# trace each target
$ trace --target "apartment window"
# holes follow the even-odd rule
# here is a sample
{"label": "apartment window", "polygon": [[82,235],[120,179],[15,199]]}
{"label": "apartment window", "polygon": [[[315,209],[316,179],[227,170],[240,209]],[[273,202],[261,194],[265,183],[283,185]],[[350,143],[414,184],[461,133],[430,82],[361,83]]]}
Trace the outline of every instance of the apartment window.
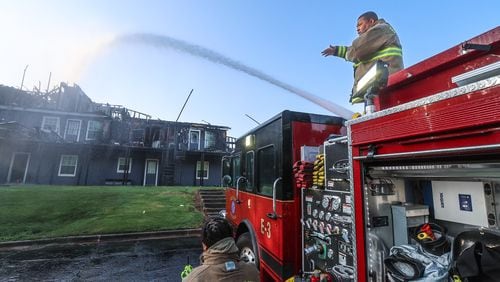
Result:
{"label": "apartment window", "polygon": [[145,130],[143,129],[133,129],[132,132],[132,141],[135,142],[144,142],[145,136]]}
{"label": "apartment window", "polygon": [[58,176],[65,176],[74,177],[76,174],[77,165],[78,161],[78,156],[76,155],[61,155],[59,170]]}
{"label": "apartment window", "polygon": [[216,147],[216,134],[213,132],[209,131],[205,131],[205,137],[204,148],[207,149],[215,149]]}
{"label": "apartment window", "polygon": [[59,134],[59,117],[48,116],[44,116],[42,122],[41,130],[43,131],[50,132],[55,132]]}
{"label": "apartment window", "polygon": [[126,171],[129,173],[131,172],[132,160],[132,158],[129,158],[127,163],[127,159],[125,158],[118,158],[117,171],[117,173],[125,173]]}
{"label": "apartment window", "polygon": [[204,161],[204,163],[203,172],[201,169],[201,161],[197,161],[196,166],[196,178],[199,179],[203,176],[203,179],[208,179],[209,177],[209,163],[208,161]]}
{"label": "apartment window", "polygon": [[81,120],[68,119],[66,123],[66,127],[64,136],[65,140],[69,141],[78,142],[79,140],[81,121]]}
{"label": "apartment window", "polygon": [[88,124],[86,138],[86,140],[95,140],[99,138],[102,134],[102,124],[100,121],[90,120],[89,119]]}

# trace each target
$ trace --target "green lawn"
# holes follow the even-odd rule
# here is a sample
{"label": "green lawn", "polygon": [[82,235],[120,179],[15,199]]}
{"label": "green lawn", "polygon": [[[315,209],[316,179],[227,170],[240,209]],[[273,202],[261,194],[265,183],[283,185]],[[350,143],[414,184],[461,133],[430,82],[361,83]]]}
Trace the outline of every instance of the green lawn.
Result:
{"label": "green lawn", "polygon": [[202,213],[195,209],[195,194],[198,187],[158,187],[104,186],[15,186],[13,187],[0,187],[0,241],[22,240],[80,235],[134,232],[162,230],[199,227],[203,219]]}

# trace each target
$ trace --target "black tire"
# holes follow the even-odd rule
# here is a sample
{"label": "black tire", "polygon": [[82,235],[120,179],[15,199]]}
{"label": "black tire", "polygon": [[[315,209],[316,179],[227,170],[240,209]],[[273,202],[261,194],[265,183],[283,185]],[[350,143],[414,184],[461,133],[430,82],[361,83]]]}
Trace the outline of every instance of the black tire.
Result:
{"label": "black tire", "polygon": [[255,247],[252,242],[251,237],[249,232],[245,232],[238,237],[236,244],[240,251],[240,259],[245,262],[255,264],[258,268],[258,260],[259,262],[258,254]]}

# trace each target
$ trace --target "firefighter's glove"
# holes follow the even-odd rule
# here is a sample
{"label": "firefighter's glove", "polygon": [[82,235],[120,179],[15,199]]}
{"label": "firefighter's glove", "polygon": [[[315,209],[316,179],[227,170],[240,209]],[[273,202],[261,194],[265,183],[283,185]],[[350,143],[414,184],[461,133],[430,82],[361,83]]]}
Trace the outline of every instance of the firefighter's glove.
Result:
{"label": "firefighter's glove", "polygon": [[362,114],[358,112],[357,112],[353,114],[351,118],[354,119],[358,118],[362,116]]}
{"label": "firefighter's glove", "polygon": [[331,45],[328,46],[330,47],[328,47],[321,52],[322,55],[326,57],[326,56],[330,56],[334,55],[336,51],[336,47]]}
{"label": "firefighter's glove", "polygon": [[188,264],[189,265],[185,265],[184,269],[181,273],[181,278],[184,279],[192,272],[193,268],[192,266]]}

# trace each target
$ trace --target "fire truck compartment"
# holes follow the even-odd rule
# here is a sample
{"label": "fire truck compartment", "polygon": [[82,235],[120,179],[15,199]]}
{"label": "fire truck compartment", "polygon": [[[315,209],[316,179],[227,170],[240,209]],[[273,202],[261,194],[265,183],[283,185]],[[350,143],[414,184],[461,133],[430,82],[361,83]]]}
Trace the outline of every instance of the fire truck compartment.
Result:
{"label": "fire truck compartment", "polygon": [[448,242],[451,244],[456,236],[466,231],[486,229],[499,231],[498,219],[500,215],[498,205],[500,201],[500,163],[455,162],[439,163],[431,160],[412,163],[406,160],[389,164],[364,163],[364,169],[365,173],[363,189],[365,203],[364,220],[366,224],[365,242],[368,256],[367,260],[368,272],[370,276],[383,280],[386,276],[386,270],[383,262],[388,256],[388,252],[391,247],[405,245],[418,245],[415,228],[425,223],[433,223],[444,228]]}

